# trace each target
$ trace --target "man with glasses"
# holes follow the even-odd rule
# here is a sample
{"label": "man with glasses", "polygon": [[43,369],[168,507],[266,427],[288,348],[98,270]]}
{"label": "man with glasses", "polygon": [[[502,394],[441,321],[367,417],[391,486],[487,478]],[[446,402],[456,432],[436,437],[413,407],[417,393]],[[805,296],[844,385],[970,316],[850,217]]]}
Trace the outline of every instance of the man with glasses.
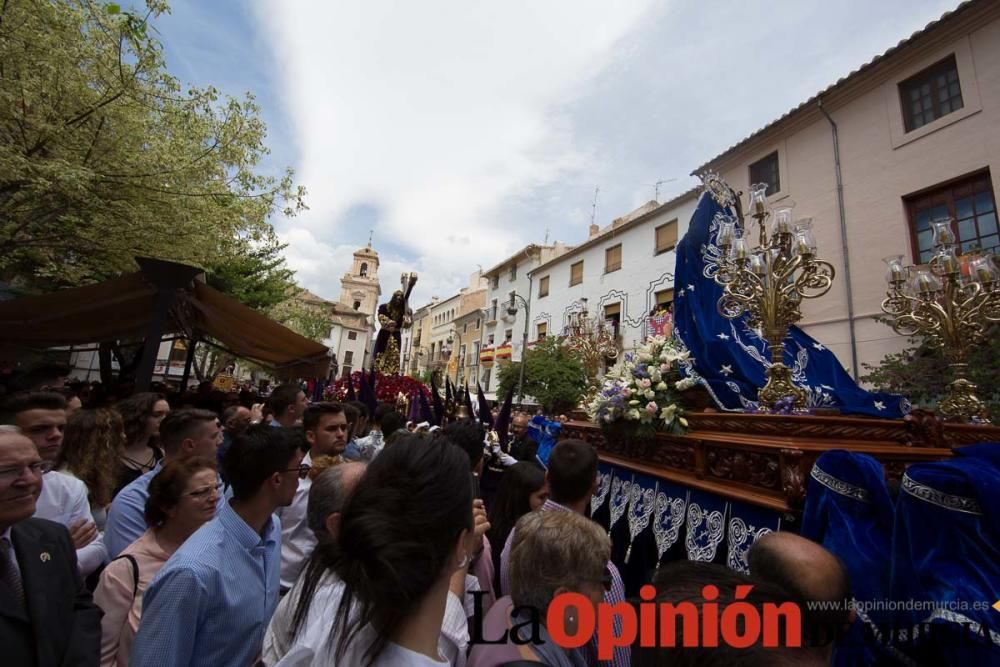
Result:
{"label": "man with glasses", "polygon": [[101,614],[84,586],[77,567],[75,549],[64,527],[48,520],[33,518],[36,501],[42,489],[42,473],[49,467],[41,458],[31,439],[19,434],[14,426],[0,426],[0,644],[3,664],[54,667],[61,665],[98,665],[101,633],[100,622]]}
{"label": "man with glasses", "polygon": [[[110,557],[115,558],[129,545],[140,537],[146,530],[144,515],[150,482],[168,461],[196,456],[216,460],[218,448],[223,436],[217,415],[208,410],[189,409],[172,411],[163,418],[159,428],[163,457],[153,469],[133,481],[115,496],[108,514],[105,536],[105,543]],[[224,505],[225,499],[220,496],[218,502],[219,510]]]}
{"label": "man with glasses", "polygon": [[21,433],[32,441],[46,466],[45,483],[36,504],[35,517],[56,522],[66,526],[77,550],[77,561],[82,575],[86,577],[102,566],[107,560],[107,552],[102,534],[98,530],[90,508],[88,489],[84,482],[70,475],[50,470],[61,449],[67,418],[67,402],[61,394],[49,391],[34,391],[14,395],[7,399],[0,422],[18,427]]}
{"label": "man with glasses", "polygon": [[232,499],[221,509],[215,518],[190,537],[161,569],[144,594],[142,617],[130,659],[134,665],[239,667],[254,664],[260,655],[264,631],[278,603],[281,525],[273,512],[292,503],[301,477],[308,475],[308,468],[302,464],[308,445],[301,430],[254,425],[237,437],[222,462],[232,489]]}
{"label": "man with glasses", "polygon": [[[307,474],[300,480],[293,502],[287,507],[279,509],[276,513],[282,524],[281,590],[283,595],[292,587],[316,545],[316,540],[307,523],[307,507],[311,481]],[[343,407],[340,403],[324,402],[309,406],[303,414],[303,425],[305,436],[310,446],[309,453],[303,458],[303,465],[311,467],[313,458],[326,457],[335,457],[340,461],[347,445],[348,421]]]}

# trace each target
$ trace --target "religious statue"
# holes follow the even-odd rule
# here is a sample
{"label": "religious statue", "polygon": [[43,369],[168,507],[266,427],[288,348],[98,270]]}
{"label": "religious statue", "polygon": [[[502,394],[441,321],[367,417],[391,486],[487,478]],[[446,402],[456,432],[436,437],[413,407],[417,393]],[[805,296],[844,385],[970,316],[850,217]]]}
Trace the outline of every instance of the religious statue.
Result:
{"label": "religious statue", "polygon": [[399,374],[400,368],[401,330],[412,326],[412,312],[408,305],[408,300],[418,276],[414,273],[405,274],[401,274],[401,289],[394,291],[390,301],[379,306],[377,316],[380,327],[376,340],[373,357],[373,369],[385,375]]}

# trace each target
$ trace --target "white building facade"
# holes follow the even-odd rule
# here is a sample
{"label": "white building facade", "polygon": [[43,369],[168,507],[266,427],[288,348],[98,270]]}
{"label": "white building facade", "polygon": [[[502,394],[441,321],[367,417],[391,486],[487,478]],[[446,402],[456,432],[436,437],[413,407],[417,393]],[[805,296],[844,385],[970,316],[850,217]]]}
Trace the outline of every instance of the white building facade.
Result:
{"label": "white building facade", "polygon": [[633,349],[645,339],[648,316],[657,306],[672,303],[677,242],[683,237],[697,201],[697,191],[690,191],[666,203],[650,202],[603,229],[592,227],[589,239],[561,255],[532,269],[529,276],[534,286],[532,291],[529,341],[563,333],[573,314],[585,310],[591,318],[604,319],[615,329],[621,349]]}

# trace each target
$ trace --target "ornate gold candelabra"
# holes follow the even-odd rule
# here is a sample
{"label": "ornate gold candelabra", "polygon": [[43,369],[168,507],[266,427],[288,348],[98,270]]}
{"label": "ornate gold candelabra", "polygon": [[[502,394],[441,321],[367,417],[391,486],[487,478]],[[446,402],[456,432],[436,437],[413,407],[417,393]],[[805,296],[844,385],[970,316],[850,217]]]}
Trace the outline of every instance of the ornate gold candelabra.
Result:
{"label": "ornate gold candelabra", "polygon": [[587,299],[582,299],[582,309],[570,315],[568,325],[565,330],[563,345],[581,359],[590,381],[585,400],[593,397],[602,385],[599,377],[605,359],[616,359],[619,353],[617,340],[614,334],[604,322],[595,318],[590,318],[587,309]]}
{"label": "ornate gold candelabra", "polygon": [[926,266],[902,266],[902,255],[886,256],[888,292],[880,308],[890,316],[893,329],[901,335],[921,335],[932,346],[942,349],[953,379],[949,384],[949,395],[938,405],[938,410],[946,419],[960,421],[989,418],[987,407],[975,394],[976,385],[966,379],[969,351],[986,341],[988,323],[1000,321],[1000,273],[997,269],[997,257],[990,252],[959,256],[952,219],[932,221],[935,254]]}
{"label": "ornate gold candelabra", "polygon": [[[752,185],[750,190],[749,213],[759,230],[757,243],[752,245],[738,194],[715,174],[705,176],[705,184],[720,205],[733,207],[736,217],[721,213],[716,216],[718,254],[708,259],[714,266],[714,281],[724,289],[716,307],[725,318],[734,319],[747,314],[747,325],[760,331],[770,350],[772,363],[766,371],[767,382],[757,395],[761,407],[772,408],[780,400],[791,396],[796,408],[806,407],[806,391],[792,383],[792,370],[784,364],[784,343],[789,327],[801,319],[800,305],[803,299],[820,297],[830,289],[836,271],[830,263],[817,257],[816,244],[811,231],[811,219],[793,221],[791,206],[778,207],[772,212],[767,200],[765,184]],[[773,217],[769,228],[767,223]]]}

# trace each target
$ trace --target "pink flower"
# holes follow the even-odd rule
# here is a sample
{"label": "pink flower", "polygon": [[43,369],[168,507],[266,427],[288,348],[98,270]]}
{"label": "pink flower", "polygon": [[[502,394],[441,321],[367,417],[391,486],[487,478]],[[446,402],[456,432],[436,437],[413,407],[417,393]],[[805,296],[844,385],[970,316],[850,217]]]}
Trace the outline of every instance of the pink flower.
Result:
{"label": "pink flower", "polygon": [[651,380],[647,378],[644,378],[638,381],[638,386],[643,389],[647,389],[651,387]]}
{"label": "pink flower", "polygon": [[626,387],[622,389],[622,393],[623,397],[627,398],[631,397],[632,393],[631,389],[630,388]]}
{"label": "pink flower", "polygon": [[655,414],[659,409],[658,405],[655,402],[651,401],[645,406],[646,411],[651,414]]}
{"label": "pink flower", "polygon": [[670,367],[668,363],[663,363],[660,365],[660,369],[661,373],[665,373],[669,371]]}

